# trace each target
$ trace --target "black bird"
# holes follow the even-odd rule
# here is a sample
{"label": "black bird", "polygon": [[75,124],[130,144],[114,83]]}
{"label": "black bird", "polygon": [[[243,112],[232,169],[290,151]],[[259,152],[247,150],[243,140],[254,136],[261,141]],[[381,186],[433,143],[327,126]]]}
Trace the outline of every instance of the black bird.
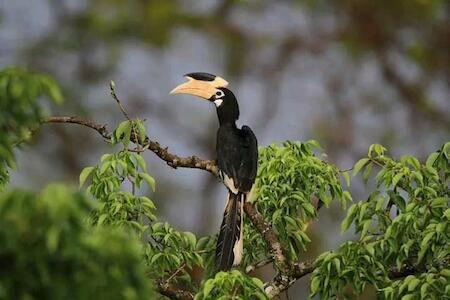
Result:
{"label": "black bird", "polygon": [[227,88],[228,82],[222,78],[208,73],[190,73],[185,75],[189,82],[181,84],[171,91],[171,94],[188,94],[200,97],[215,104],[220,125],[217,134],[216,146],[218,169],[220,176],[228,190],[228,196],[216,248],[216,263],[218,270],[226,271],[240,264],[243,252],[243,206],[253,186],[256,177],[258,156],[257,140],[252,130],[247,126],[237,127],[236,122],[239,117],[239,108],[235,95]]}

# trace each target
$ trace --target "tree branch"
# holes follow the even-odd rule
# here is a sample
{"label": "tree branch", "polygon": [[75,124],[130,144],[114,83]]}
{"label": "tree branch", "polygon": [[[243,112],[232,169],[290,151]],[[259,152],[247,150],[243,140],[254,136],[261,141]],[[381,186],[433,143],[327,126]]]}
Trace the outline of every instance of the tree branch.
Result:
{"label": "tree branch", "polygon": [[306,261],[308,262],[297,263],[293,265],[293,269],[292,274],[288,276],[283,274],[276,274],[275,278],[265,284],[265,291],[269,298],[272,298],[278,295],[282,292],[286,290],[299,279],[313,272],[315,268],[314,261]]}
{"label": "tree branch", "polygon": [[168,283],[158,282],[157,285],[157,289],[160,294],[174,300],[191,300],[195,297],[192,291],[185,290],[181,288]]}
{"label": "tree branch", "polygon": [[[286,278],[282,278],[282,274],[277,275],[270,281],[265,284],[265,291],[269,298],[273,298],[289,288],[298,280],[303,277],[313,272],[316,268],[315,264],[315,260],[312,260],[300,263],[297,263],[292,266],[293,271],[292,271],[291,275]],[[397,280],[406,277],[406,276],[426,272],[426,269],[421,268],[417,266],[405,265],[400,268],[394,267],[389,268],[388,277],[393,280]]]}
{"label": "tree branch", "polygon": [[244,209],[247,215],[258,230],[261,234],[267,243],[274,260],[276,266],[279,271],[284,274],[290,274],[290,267],[284,254],[280,243],[277,236],[269,224],[264,221],[263,217],[257,210],[251,201],[244,204]]}
{"label": "tree branch", "polygon": [[[152,140],[147,136],[141,146],[153,152],[170,166],[175,169],[179,167],[201,169],[209,172],[217,176],[217,169],[215,160],[205,160],[195,156],[181,157],[169,152],[167,147],[163,147],[157,142]],[[100,124],[93,121],[87,120],[77,117],[50,117],[42,120],[42,123],[63,123],[76,124],[96,130],[104,139],[110,140],[111,134],[105,125]],[[139,144],[139,142],[133,135],[131,139],[133,143]]]}
{"label": "tree branch", "polygon": [[99,124],[95,122],[87,120],[77,117],[50,117],[43,120],[42,119],[42,123],[68,123],[81,125],[95,130],[105,139],[110,139],[111,135],[107,128],[106,129],[106,125]]}
{"label": "tree branch", "polygon": [[250,273],[255,270],[259,268],[267,265],[273,262],[273,257],[267,257],[267,258],[260,261],[252,265],[248,265],[245,269],[245,273],[249,274]]}

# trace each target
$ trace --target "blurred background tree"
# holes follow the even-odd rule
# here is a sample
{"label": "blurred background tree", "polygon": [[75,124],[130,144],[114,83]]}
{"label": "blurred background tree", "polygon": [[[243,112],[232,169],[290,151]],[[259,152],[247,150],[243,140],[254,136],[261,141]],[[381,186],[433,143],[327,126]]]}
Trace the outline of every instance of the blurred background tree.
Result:
{"label": "blurred background tree", "polygon": [[[241,103],[242,120],[253,128],[261,144],[266,145],[274,141],[317,139],[325,148],[331,160],[344,170],[365,153],[369,145],[376,142],[387,146],[393,156],[409,152],[423,159],[447,140],[450,129],[449,85],[450,77],[450,4],[445,0],[343,1],[204,1],[36,0],[2,0],[0,4],[0,67],[16,65],[52,74],[62,86],[66,100],[64,114],[85,115],[115,127],[121,118],[108,93],[107,81],[114,78],[131,116],[146,119],[150,135],[181,155],[197,154],[213,158],[216,120],[214,111],[198,103],[168,96],[168,92],[186,72],[205,71],[221,75],[229,80]],[[219,224],[225,193],[220,183],[207,174],[185,169],[174,172],[151,154],[144,155],[158,182],[158,192],[154,197],[160,215],[179,228],[203,235],[214,233]],[[93,133],[71,127],[50,127],[36,135],[26,154],[18,153],[18,172],[12,173],[12,185],[40,187],[53,180],[76,181],[82,168],[94,164],[106,148]],[[342,216],[340,210],[321,210],[319,223],[310,227],[315,241],[302,256],[309,257],[340,244],[339,226],[335,226]],[[351,191],[355,201],[366,197],[363,184],[352,184]],[[308,289],[299,285],[300,297],[306,295]]]}

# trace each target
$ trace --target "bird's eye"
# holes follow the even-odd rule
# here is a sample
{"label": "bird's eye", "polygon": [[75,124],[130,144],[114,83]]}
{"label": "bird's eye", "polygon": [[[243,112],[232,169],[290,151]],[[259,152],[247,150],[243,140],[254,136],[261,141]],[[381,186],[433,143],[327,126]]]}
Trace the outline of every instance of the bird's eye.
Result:
{"label": "bird's eye", "polygon": [[224,92],[222,90],[218,90],[215,95],[216,95],[216,98],[220,98],[224,96]]}

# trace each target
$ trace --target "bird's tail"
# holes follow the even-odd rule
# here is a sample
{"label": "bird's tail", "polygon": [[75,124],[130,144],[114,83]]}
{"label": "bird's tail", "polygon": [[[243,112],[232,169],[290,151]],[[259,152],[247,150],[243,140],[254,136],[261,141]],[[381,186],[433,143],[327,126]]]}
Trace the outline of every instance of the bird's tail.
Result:
{"label": "bird's tail", "polygon": [[222,223],[216,247],[216,266],[219,271],[227,271],[233,266],[239,265],[241,261],[243,252],[243,206],[247,196],[245,193],[238,192],[236,195],[229,190]]}

